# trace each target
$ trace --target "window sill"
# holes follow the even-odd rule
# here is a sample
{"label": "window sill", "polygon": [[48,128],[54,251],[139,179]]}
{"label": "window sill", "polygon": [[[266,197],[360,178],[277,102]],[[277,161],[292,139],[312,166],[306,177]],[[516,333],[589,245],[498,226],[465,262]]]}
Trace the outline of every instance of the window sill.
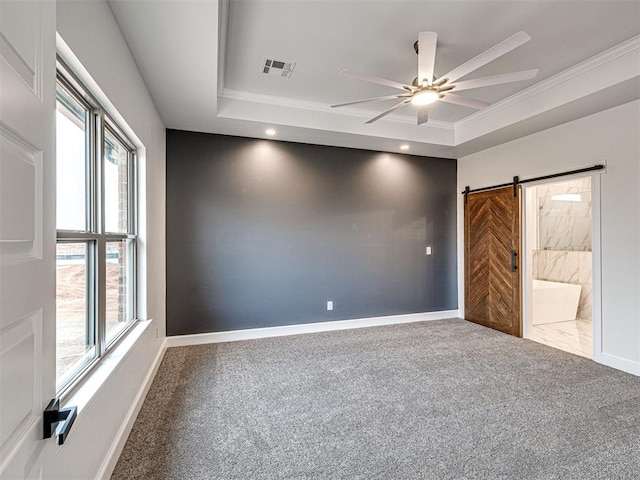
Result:
{"label": "window sill", "polygon": [[66,406],[76,406],[78,409],[78,415],[81,416],[83,411],[90,405],[93,399],[97,397],[102,389],[114,372],[118,370],[123,361],[129,354],[138,341],[153,322],[153,320],[137,321],[118,342],[116,346],[110,351],[100,360],[98,365],[81,380],[78,385],[62,397],[61,403]]}

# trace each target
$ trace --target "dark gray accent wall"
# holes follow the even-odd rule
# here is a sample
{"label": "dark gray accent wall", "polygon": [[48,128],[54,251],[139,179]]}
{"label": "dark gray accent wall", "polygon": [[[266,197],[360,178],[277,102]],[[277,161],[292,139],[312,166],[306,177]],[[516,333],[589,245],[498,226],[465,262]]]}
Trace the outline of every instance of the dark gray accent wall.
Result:
{"label": "dark gray accent wall", "polygon": [[[452,160],[322,146],[167,130],[167,335],[177,335],[456,309],[457,305],[456,254],[456,162]],[[326,311],[326,301],[334,301],[334,311]],[[425,256],[425,247],[432,246],[432,256]]]}

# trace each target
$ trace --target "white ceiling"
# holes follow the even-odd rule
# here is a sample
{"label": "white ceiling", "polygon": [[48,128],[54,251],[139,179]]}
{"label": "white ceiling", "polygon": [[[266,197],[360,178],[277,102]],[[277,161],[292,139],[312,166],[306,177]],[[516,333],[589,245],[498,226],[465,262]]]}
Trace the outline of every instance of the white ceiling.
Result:
{"label": "white ceiling", "polygon": [[[304,0],[108,0],[167,128],[260,137],[267,126],[276,127],[278,139],[398,152],[400,143],[411,144],[411,153],[452,158],[640,97],[640,0],[496,1]],[[414,107],[406,107],[370,126],[363,123],[395,103],[391,100],[340,109],[329,109],[330,104],[395,93],[392,89],[340,76],[338,72],[344,68],[409,84],[416,75],[417,57],[412,47],[419,31],[438,32],[435,75],[443,74],[522,29],[532,37],[531,41],[469,75],[467,79],[539,67],[538,77],[532,80],[459,93],[495,104],[480,112],[442,102],[431,107],[429,125],[416,126]],[[265,58],[297,62],[290,79],[261,73]]]}

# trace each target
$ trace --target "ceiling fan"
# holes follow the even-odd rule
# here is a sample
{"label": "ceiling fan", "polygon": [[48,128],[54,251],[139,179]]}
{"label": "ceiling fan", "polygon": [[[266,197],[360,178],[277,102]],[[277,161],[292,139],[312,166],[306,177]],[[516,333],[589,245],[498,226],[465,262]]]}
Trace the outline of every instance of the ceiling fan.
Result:
{"label": "ceiling fan", "polygon": [[418,76],[408,85],[378,77],[343,70],[339,73],[345,76],[402,90],[402,93],[353,101],[330,106],[339,107],[374,101],[393,99],[402,99],[397,104],[366,122],[368,124],[373,123],[396,110],[411,103],[417,106],[417,125],[428,122],[428,105],[440,101],[480,110],[490,104],[486,102],[452,93],[471,89],[532,79],[537,75],[538,69],[515,72],[463,81],[457,81],[481,67],[529,41],[531,37],[526,33],[521,31],[438,78],[434,74],[435,57],[437,40],[437,32],[420,32],[414,47],[418,56]]}

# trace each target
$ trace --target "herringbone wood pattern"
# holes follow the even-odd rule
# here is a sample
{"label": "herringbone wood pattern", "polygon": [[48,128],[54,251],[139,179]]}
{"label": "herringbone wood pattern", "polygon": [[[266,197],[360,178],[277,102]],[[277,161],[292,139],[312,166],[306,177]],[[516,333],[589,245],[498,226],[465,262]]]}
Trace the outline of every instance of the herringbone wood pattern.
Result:
{"label": "herringbone wood pattern", "polygon": [[520,223],[519,194],[514,198],[512,187],[469,194],[465,209],[465,318],[470,321],[517,336],[521,336],[520,271],[511,272],[511,253],[513,249],[517,254],[517,264],[520,265]]}

